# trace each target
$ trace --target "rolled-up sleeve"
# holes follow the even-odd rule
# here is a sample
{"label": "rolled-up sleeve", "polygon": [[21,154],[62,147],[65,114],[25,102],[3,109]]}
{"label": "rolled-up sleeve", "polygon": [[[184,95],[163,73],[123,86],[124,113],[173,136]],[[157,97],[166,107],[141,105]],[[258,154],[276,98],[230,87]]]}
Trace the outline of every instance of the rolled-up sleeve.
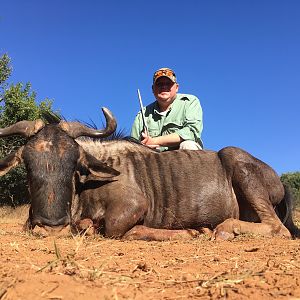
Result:
{"label": "rolled-up sleeve", "polygon": [[135,118],[134,122],[132,126],[131,133],[131,137],[132,137],[140,141],[141,140],[142,124],[141,113],[139,112]]}
{"label": "rolled-up sleeve", "polygon": [[186,108],[185,115],[184,123],[182,128],[175,132],[184,140],[191,140],[198,141],[201,137],[201,135],[203,127],[203,114],[201,105],[199,100],[195,95],[189,102]]}

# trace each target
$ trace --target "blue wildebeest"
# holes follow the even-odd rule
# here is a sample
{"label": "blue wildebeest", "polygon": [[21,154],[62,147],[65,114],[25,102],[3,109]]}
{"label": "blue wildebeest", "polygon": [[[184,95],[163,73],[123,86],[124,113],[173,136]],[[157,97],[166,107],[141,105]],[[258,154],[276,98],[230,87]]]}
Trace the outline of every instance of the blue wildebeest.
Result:
{"label": "blue wildebeest", "polygon": [[[202,227],[214,230],[213,236],[218,239],[229,239],[240,233],[252,233],[273,236],[291,237],[298,234],[298,229],[293,223],[291,211],[291,200],[289,194],[272,168],[243,150],[235,147],[226,147],[219,151],[195,151],[181,150],[162,153],[158,153],[142,145],[123,140],[113,141],[94,141],[90,139],[77,139],[82,136],[95,137],[105,137],[110,135],[116,130],[116,120],[108,109],[103,108],[107,124],[104,130],[91,129],[79,123],[62,121],[58,124],[45,125],[41,120],[33,121],[23,121],[6,128],[0,129],[0,137],[18,134],[28,137],[27,144],[0,161],[0,176],[23,161],[27,171],[31,205],[26,226],[30,230],[36,226],[59,229],[69,224],[82,228],[82,220],[87,220],[109,237],[122,237],[128,239],[162,240],[195,235]],[[273,210],[276,205],[278,214]]]}

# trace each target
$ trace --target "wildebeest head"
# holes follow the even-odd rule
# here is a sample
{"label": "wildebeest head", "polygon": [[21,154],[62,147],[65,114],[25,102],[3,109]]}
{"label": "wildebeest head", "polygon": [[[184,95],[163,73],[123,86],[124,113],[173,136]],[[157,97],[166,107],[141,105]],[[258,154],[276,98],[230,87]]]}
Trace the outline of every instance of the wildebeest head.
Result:
{"label": "wildebeest head", "polygon": [[51,124],[45,125],[42,120],[30,121],[22,121],[6,128],[0,129],[0,137],[15,135],[21,135],[28,138],[28,142],[23,146],[13,153],[0,160],[0,176],[5,174],[12,168],[23,162],[26,168],[31,202],[29,221],[29,228],[33,228],[37,225],[42,227],[61,228],[70,223],[70,213],[71,203],[74,197],[75,191],[75,175],[78,168],[86,168],[94,175],[107,181],[120,174],[114,169],[109,167],[85,151],[78,144],[75,139],[80,136],[98,137],[101,138],[111,135],[116,129],[116,121],[111,112],[107,108],[102,108],[104,114],[106,119],[106,128],[102,130],[97,130],[89,128],[78,122],[68,122],[62,121],[58,124]]}

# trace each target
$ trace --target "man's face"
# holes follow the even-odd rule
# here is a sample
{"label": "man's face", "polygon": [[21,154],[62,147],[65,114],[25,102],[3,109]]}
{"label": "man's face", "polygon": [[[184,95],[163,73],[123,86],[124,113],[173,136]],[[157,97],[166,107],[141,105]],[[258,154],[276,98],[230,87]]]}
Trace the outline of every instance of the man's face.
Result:
{"label": "man's face", "polygon": [[152,87],[154,95],[157,100],[159,104],[171,104],[175,98],[178,91],[178,84],[174,82],[167,77],[161,77],[156,80],[156,81]]}

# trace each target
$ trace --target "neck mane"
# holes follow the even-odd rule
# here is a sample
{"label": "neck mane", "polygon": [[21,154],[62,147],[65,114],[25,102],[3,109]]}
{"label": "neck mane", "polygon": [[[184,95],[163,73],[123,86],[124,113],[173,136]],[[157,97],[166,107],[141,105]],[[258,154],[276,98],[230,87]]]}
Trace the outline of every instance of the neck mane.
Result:
{"label": "neck mane", "polygon": [[78,144],[86,151],[100,160],[104,162],[109,161],[114,158],[125,156],[128,154],[133,153],[137,155],[146,155],[150,153],[157,153],[157,152],[143,145],[134,142],[123,140],[101,141],[97,141],[89,139],[77,139]]}

